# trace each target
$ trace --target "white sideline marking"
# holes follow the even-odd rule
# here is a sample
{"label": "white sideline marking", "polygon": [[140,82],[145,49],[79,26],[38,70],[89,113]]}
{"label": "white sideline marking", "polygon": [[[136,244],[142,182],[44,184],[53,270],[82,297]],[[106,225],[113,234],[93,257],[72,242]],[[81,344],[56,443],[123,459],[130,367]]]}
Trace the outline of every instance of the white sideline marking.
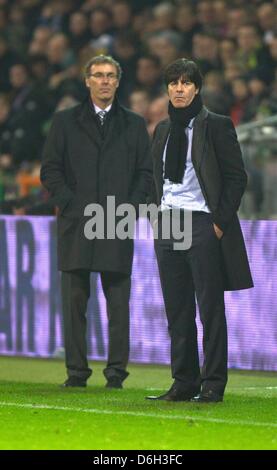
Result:
{"label": "white sideline marking", "polygon": [[163,391],[166,389],[162,388],[150,387],[151,388],[147,388],[144,390],[149,391]]}
{"label": "white sideline marking", "polygon": [[33,409],[44,409],[58,411],[69,411],[95,414],[116,415],[152,418],[174,420],[180,420],[201,421],[213,423],[234,425],[251,426],[264,427],[268,427],[277,428],[277,423],[260,422],[254,421],[232,420],[217,418],[210,418],[198,416],[184,415],[183,416],[179,415],[157,414],[149,413],[126,411],[120,411],[104,410],[89,408],[66,407],[60,406],[53,406],[41,404],[21,403],[4,402],[0,402],[0,407],[11,407]]}
{"label": "white sideline marking", "polygon": [[256,387],[252,386],[254,387],[244,387],[244,390],[260,390],[258,389],[263,390],[277,390],[277,386],[266,386]]}
{"label": "white sideline marking", "polygon": [[[243,387],[236,387],[228,386],[227,390],[229,391],[246,390],[277,390],[277,386],[261,386]],[[151,387],[144,390],[149,391],[166,391],[165,388],[161,388]]]}

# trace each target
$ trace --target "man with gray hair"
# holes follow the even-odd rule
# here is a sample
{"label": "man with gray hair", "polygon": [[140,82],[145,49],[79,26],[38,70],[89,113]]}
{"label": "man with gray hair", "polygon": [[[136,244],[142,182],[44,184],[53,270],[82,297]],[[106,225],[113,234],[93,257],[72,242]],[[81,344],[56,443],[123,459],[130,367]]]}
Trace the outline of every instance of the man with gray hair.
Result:
{"label": "man with gray hair", "polygon": [[90,204],[100,205],[104,212],[104,221],[107,217],[109,196],[114,196],[115,210],[120,204],[129,203],[138,209],[139,204],[145,203],[151,181],[151,161],[149,153],[149,139],[143,118],[120,105],[115,95],[121,76],[121,67],[112,57],[101,55],[92,58],[85,67],[85,82],[90,94],[85,102],[71,109],[56,113],[45,145],[41,173],[41,181],[48,190],[58,208],[58,267],[62,272],[62,294],[66,363],[68,378],[63,385],[67,387],[84,387],[93,370],[88,367],[86,341],[86,314],[87,304],[90,294],[90,272],[99,272],[107,305],[109,333],[108,362],[104,372],[108,388],[122,388],[122,383],[128,375],[126,369],[129,351],[129,313],[130,279],[133,255],[133,240],[129,238],[123,240],[116,236],[111,240],[106,226],[104,237],[90,239],[85,236],[86,218],[83,211]]}

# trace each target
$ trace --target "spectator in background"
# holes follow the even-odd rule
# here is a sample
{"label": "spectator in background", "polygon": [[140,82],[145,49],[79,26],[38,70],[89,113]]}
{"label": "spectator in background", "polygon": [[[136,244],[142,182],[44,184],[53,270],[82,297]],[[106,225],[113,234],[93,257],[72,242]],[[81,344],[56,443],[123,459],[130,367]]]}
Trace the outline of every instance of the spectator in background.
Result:
{"label": "spectator in background", "polygon": [[225,65],[224,72],[224,76],[225,82],[227,87],[231,87],[233,80],[237,79],[243,75],[243,67],[236,61],[230,61]]}
{"label": "spectator in background", "polygon": [[33,78],[34,82],[35,82],[39,85],[43,86],[45,89],[45,93],[48,93],[47,86],[48,62],[47,57],[43,54],[32,54],[34,55],[30,56],[29,63],[31,75]]}
{"label": "spectator in background", "polygon": [[160,121],[167,118],[168,116],[168,97],[166,93],[165,93],[152,100],[148,109],[148,124],[147,128],[149,133],[151,137],[152,136],[156,126]]}
{"label": "spectator in background", "polygon": [[38,24],[41,11],[43,4],[41,0],[20,0],[19,4],[23,7],[25,13],[24,22],[29,32],[33,31]]}
{"label": "spectator in background", "polygon": [[271,39],[269,45],[270,61],[272,68],[273,74],[273,76],[275,72],[277,67],[277,32],[276,32]]}
{"label": "spectator in background", "polygon": [[150,34],[145,40],[146,45],[150,53],[158,56],[163,67],[174,60],[175,60],[180,56],[182,47],[182,38],[181,34],[174,31],[169,30],[167,31],[159,32]]}
{"label": "spectator in background", "polygon": [[234,39],[228,38],[222,39],[224,40],[219,41],[219,57],[222,69],[223,68],[225,68],[228,63],[236,60],[236,53],[237,47]]}
{"label": "spectator in background", "polygon": [[74,52],[76,54],[87,44],[91,38],[91,35],[88,28],[88,19],[84,12],[80,11],[75,11],[69,16],[68,34],[70,42],[70,47]]}
{"label": "spectator in background", "polygon": [[62,72],[75,63],[75,57],[71,48],[70,47],[68,38],[65,34],[61,33],[56,33],[50,37],[47,44],[47,56],[49,64],[49,72],[48,72],[50,76],[54,74]]}
{"label": "spectator in background", "polygon": [[277,70],[276,68],[275,74],[275,78],[272,84],[271,84],[269,100],[269,106],[271,113],[271,115],[276,114],[277,114]]}
{"label": "spectator in background", "polygon": [[231,86],[232,93],[233,97],[233,103],[230,110],[230,116],[232,120],[234,125],[237,126],[242,122],[244,122],[244,118],[246,111],[249,99],[249,90],[247,82],[245,78],[241,77],[240,78],[236,78],[232,81]]}
{"label": "spectator in background", "polygon": [[151,30],[156,31],[173,30],[174,28],[175,7],[170,3],[168,2],[163,2],[153,7],[152,12]]}
{"label": "spectator in background", "polygon": [[196,9],[196,14],[198,22],[201,24],[203,30],[208,33],[213,34],[217,33],[215,22],[215,19],[213,5],[213,1],[209,0],[201,0],[197,2]]}
{"label": "spectator in background", "polygon": [[218,39],[214,35],[205,32],[201,32],[194,35],[193,41],[193,45],[192,54],[199,66],[203,75],[213,70],[220,70],[219,49]]}
{"label": "spectator in background", "polygon": [[132,24],[132,28],[134,31],[139,37],[142,42],[146,36],[150,33],[152,32],[152,13],[151,9],[148,8],[143,10],[136,13],[133,18]]}
{"label": "spectator in background", "polygon": [[252,76],[248,82],[250,96],[245,113],[243,118],[244,122],[256,120],[260,120],[264,119],[268,117],[272,114],[270,104],[270,98],[269,89],[267,85],[263,79],[257,74]]}
{"label": "spectator in background", "polygon": [[11,152],[12,137],[12,133],[10,123],[10,112],[11,108],[10,103],[6,95],[2,94],[0,97],[0,167],[5,169],[13,166],[13,162]]}
{"label": "spectator in background", "polygon": [[9,73],[11,66],[19,60],[19,56],[13,51],[9,48],[7,40],[4,35],[0,33],[0,72],[1,70],[0,77],[0,93],[7,92],[11,90],[11,85],[9,79]]}
{"label": "spectator in background", "polygon": [[29,44],[29,50],[28,48],[29,55],[40,54],[46,55],[47,48],[48,44],[48,42],[52,34],[52,33],[51,29],[47,26],[40,25],[42,26],[38,26],[34,29],[33,34],[31,40]]}
{"label": "spectator in background", "polygon": [[228,27],[228,6],[226,1],[224,0],[214,0],[213,3],[213,8],[214,22],[216,29],[216,34],[221,37],[225,37],[227,33]]}
{"label": "spectator in background", "polygon": [[47,57],[49,65],[48,72],[48,85],[55,103],[65,94],[70,93],[74,93],[80,98],[84,96],[84,87],[80,77],[80,73],[75,56],[69,44],[69,40],[65,34],[61,33],[55,33],[49,40],[47,50]]}
{"label": "spectator in background", "polygon": [[99,0],[84,0],[81,4],[80,9],[86,13],[86,14],[92,11],[95,7],[99,5]]}
{"label": "spectator in background", "polygon": [[[15,166],[13,155],[16,150],[16,139],[17,135],[14,131],[13,122],[13,117],[10,113],[10,103],[6,96],[0,94],[0,213],[12,214],[17,215],[33,214],[37,213],[42,214],[53,214],[53,206],[46,205],[40,201],[40,194],[42,190],[39,179],[39,173],[40,163],[35,160],[32,165],[26,163],[26,160],[22,161],[19,169]],[[25,138],[23,144],[27,143]]]}
{"label": "spectator in background", "polygon": [[177,9],[175,17],[175,24],[177,31],[181,33],[182,37],[182,50],[186,56],[191,56],[192,52],[192,47],[193,39],[194,35],[202,30],[202,27],[198,21],[195,12],[195,10],[191,4],[184,4],[180,4],[180,5]]}
{"label": "spectator in background", "polygon": [[238,35],[238,31],[241,26],[249,21],[248,14],[248,12],[245,7],[241,6],[241,7],[237,6],[239,7],[232,7],[228,10],[227,19],[227,34],[226,32],[227,37],[236,40]]}
{"label": "spectator in background", "polygon": [[105,53],[110,53],[113,41],[112,28],[112,15],[109,9],[107,9],[101,6],[97,6],[91,11],[89,19],[89,32],[91,36],[90,46],[96,50],[98,54]]}
{"label": "spectator in background", "polygon": [[134,87],[136,76],[136,67],[139,55],[140,49],[140,44],[136,34],[134,32],[126,30],[122,30],[115,35],[113,46],[113,57],[120,63],[122,70],[122,78],[119,87],[118,92],[118,96],[122,103],[123,104],[127,104],[128,98]]}
{"label": "spectator in background", "polygon": [[277,19],[276,10],[276,5],[266,2],[260,5],[257,10],[257,14],[258,24],[259,25],[263,35],[263,40],[264,44],[270,45],[272,39],[276,30],[276,23]]}
{"label": "spectator in background", "polygon": [[270,82],[272,78],[269,52],[265,45],[263,45],[260,34],[259,33],[257,27],[253,24],[248,23],[238,28],[238,42],[237,59],[240,63],[243,68],[244,66],[245,73],[254,72],[258,72],[263,74],[264,78]]}
{"label": "spectator in background", "polygon": [[28,66],[23,63],[17,63],[12,66],[10,70],[10,82],[12,86],[11,95],[11,111],[10,124],[12,131],[12,136],[11,151],[14,162],[17,166],[26,161],[40,159],[40,154],[42,142],[42,126],[51,111],[47,98],[39,86],[35,85],[31,78]]}
{"label": "spectator in background", "polygon": [[29,32],[25,20],[25,11],[20,4],[14,3],[16,4],[12,5],[9,13],[9,22],[7,28],[7,36],[9,47],[17,53],[20,57],[25,58],[27,53],[28,48]]}
{"label": "spectator in background", "polygon": [[137,85],[147,91],[149,95],[153,98],[157,96],[161,92],[163,85],[161,78],[161,63],[159,57],[154,55],[144,55],[139,58],[137,62],[136,71],[136,81]]}
{"label": "spectator in background", "polygon": [[41,14],[38,20],[38,25],[45,25],[49,27],[52,32],[65,32],[67,28],[68,20],[69,17],[74,8],[74,0],[48,0],[42,7]]}
{"label": "spectator in background", "polygon": [[133,90],[129,97],[129,105],[131,110],[136,113],[142,116],[143,116],[146,121],[148,120],[148,111],[150,104],[150,98],[148,93],[146,90],[137,88]]}
{"label": "spectator in background", "polygon": [[1,34],[6,34],[6,32],[8,25],[8,18],[6,8],[4,8],[4,6],[0,4],[0,30]]}
{"label": "spectator in background", "polygon": [[203,86],[201,94],[205,105],[209,110],[218,114],[229,115],[230,108],[231,104],[231,95],[227,91],[224,85],[224,79],[222,73],[218,71],[211,71],[206,74],[204,79]]}
{"label": "spectator in background", "polygon": [[115,32],[117,32],[125,30],[130,30],[132,25],[132,9],[130,3],[130,1],[126,0],[113,0],[111,3],[111,9],[113,26],[115,30]]}

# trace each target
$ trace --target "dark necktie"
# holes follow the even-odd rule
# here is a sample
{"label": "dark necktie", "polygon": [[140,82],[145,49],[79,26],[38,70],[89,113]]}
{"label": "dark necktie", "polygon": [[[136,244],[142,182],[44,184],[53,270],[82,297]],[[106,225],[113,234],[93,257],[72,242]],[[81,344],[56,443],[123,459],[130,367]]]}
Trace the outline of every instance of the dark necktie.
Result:
{"label": "dark necktie", "polygon": [[98,111],[98,115],[100,122],[101,126],[103,126],[106,116],[107,112],[105,111],[100,111],[99,113]]}

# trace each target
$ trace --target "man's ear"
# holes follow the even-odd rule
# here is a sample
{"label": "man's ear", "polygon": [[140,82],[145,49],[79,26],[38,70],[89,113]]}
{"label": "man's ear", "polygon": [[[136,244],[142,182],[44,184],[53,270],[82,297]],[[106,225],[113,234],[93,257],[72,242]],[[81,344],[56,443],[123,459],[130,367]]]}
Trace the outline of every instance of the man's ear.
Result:
{"label": "man's ear", "polygon": [[88,79],[86,77],[85,82],[85,84],[87,88],[90,88]]}

